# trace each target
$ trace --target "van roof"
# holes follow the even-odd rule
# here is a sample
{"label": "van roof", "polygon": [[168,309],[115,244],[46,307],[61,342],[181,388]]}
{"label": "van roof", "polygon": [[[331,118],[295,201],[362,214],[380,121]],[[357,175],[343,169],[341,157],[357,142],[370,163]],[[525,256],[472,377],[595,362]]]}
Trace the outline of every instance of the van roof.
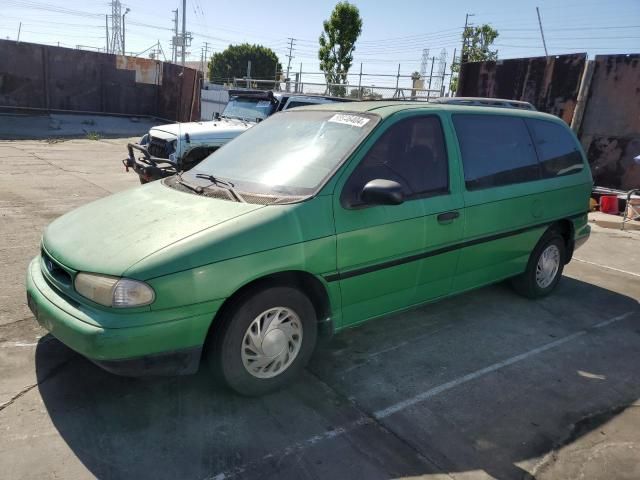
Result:
{"label": "van roof", "polygon": [[486,113],[543,118],[548,119],[561,120],[555,116],[519,106],[514,108],[503,106],[487,106],[477,103],[467,103],[461,104],[457,102],[443,101],[422,102],[418,101],[384,100],[366,101],[324,104],[320,105],[310,105],[296,108],[296,110],[322,110],[352,112],[369,112],[374,113],[384,118],[401,111],[419,109],[427,111],[446,111],[460,113]]}

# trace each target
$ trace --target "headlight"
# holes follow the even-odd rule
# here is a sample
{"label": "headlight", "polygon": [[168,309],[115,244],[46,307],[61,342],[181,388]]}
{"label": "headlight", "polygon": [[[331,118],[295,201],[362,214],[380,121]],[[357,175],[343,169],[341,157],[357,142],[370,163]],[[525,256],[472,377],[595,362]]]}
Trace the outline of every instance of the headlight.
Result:
{"label": "headlight", "polygon": [[149,142],[149,134],[146,134],[142,136],[140,141],[139,144],[142,145],[147,145]]}
{"label": "headlight", "polygon": [[144,282],[123,278],[101,275],[86,273],[79,273],[75,278],[74,285],[77,292],[81,295],[95,302],[105,306],[118,308],[142,306],[147,305],[153,302],[155,298],[155,294],[152,288]]}

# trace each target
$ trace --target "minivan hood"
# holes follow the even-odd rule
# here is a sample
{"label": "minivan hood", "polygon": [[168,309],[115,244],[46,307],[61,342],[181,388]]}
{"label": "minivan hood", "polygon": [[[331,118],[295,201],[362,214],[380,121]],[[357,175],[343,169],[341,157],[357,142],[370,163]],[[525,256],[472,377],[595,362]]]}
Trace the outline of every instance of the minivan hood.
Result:
{"label": "minivan hood", "polygon": [[143,186],[103,198],[72,211],[55,220],[46,229],[43,238],[44,247],[53,258],[72,269],[119,276],[134,264],[157,251],[175,242],[263,207],[259,205],[220,200],[174,190],[157,181]]}
{"label": "minivan hood", "polygon": [[182,139],[188,133],[192,140],[197,140],[215,138],[232,138],[243,132],[255,124],[238,120],[226,119],[212,121],[181,123],[170,124],[153,127],[150,131],[151,136],[168,140],[177,138],[179,134]]}

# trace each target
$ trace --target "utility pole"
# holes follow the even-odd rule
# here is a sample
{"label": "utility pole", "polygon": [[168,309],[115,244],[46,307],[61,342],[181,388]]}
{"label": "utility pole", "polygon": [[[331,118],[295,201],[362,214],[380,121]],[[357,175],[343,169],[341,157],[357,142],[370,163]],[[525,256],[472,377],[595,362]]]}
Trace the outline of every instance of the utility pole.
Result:
{"label": "utility pole", "polygon": [[470,16],[474,16],[474,14],[471,14],[467,13],[465,19],[465,24],[463,33],[462,38],[462,45],[460,57],[460,64],[464,63],[466,61],[467,57],[467,51],[466,44],[467,40],[466,36],[466,32],[469,25],[468,21]]}
{"label": "utility pole", "polygon": [[106,48],[105,52],[108,53],[109,53],[109,37],[108,18],[108,14],[105,14],[105,20],[106,38]]}
{"label": "utility pole", "polygon": [[172,42],[172,63],[177,63],[177,55],[179,24],[178,9],[172,11],[174,14],[174,36]]}
{"label": "utility pole", "polygon": [[125,45],[125,18],[126,14],[130,12],[130,8],[127,8],[122,16],[122,54],[126,56]]}
{"label": "utility pole", "polygon": [[286,80],[286,86],[288,92],[289,90],[289,85],[290,85],[289,81],[290,69],[291,61],[293,57],[293,55],[292,55],[294,43],[296,39],[292,38],[289,38],[290,42],[288,55],[285,55],[288,57],[288,61],[286,77],[285,82]]}
{"label": "utility pole", "polygon": [[204,72],[208,65],[208,56],[209,42],[204,41],[204,54],[202,66],[201,70]]}
{"label": "utility pole", "polygon": [[540,8],[536,7],[537,16],[539,24],[540,31],[544,49],[545,51],[545,56],[548,57],[548,53],[546,44],[542,25],[541,20],[539,9]]}
{"label": "utility pole", "polygon": [[181,61],[183,68],[185,64],[186,46],[186,0],[183,0],[182,5],[183,5],[182,16],[182,30]]}
{"label": "utility pole", "polygon": [[17,37],[17,43],[19,43],[20,39],[21,28],[22,22],[21,23],[20,21],[19,26]]}

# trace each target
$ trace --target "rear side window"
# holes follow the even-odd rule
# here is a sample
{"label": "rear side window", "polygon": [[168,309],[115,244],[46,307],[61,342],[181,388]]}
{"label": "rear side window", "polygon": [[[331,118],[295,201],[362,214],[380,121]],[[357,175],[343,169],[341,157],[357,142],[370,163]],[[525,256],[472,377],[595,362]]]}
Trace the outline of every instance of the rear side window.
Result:
{"label": "rear side window", "polygon": [[468,190],[475,190],[517,183],[539,180],[541,176],[540,167],[533,144],[526,125],[523,119],[518,117],[491,115],[459,115],[453,115],[453,121],[461,150],[466,186]]}
{"label": "rear side window", "polygon": [[532,134],[544,177],[548,178],[580,172],[584,167],[582,157],[574,140],[569,131],[563,126],[552,122],[541,120],[527,119],[526,121]]}
{"label": "rear side window", "polygon": [[302,106],[312,105],[311,104],[310,102],[298,101],[291,101],[286,105],[286,109],[290,109]]}

